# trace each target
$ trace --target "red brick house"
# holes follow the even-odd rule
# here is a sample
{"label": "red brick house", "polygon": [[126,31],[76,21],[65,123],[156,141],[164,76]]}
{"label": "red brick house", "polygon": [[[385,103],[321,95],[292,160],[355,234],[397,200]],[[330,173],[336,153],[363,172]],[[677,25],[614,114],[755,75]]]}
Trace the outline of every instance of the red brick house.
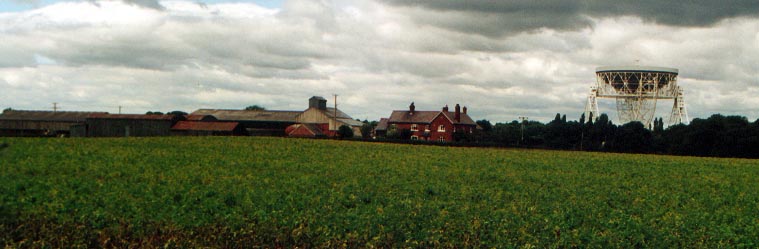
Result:
{"label": "red brick house", "polygon": [[414,102],[410,104],[409,110],[394,110],[388,120],[378,127],[377,134],[387,133],[387,131],[394,129],[398,132],[408,130],[411,140],[421,140],[445,142],[451,142],[456,140],[455,134],[467,136],[476,132],[477,128],[477,124],[467,113],[467,107],[461,108],[457,103],[453,112],[450,112],[447,105],[440,111],[419,111],[415,110]]}

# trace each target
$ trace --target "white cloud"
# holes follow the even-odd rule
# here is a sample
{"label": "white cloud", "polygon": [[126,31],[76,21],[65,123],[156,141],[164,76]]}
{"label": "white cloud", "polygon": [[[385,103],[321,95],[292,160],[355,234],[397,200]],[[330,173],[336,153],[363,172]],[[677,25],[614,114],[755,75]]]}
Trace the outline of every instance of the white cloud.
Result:
{"label": "white cloud", "polygon": [[[0,88],[0,106],[22,109],[45,109],[54,101],[68,109],[116,111],[120,104],[126,112],[193,110],[199,108],[242,108],[256,103],[271,109],[305,109],[309,96],[339,94],[340,107],[356,118],[378,120],[396,109],[406,109],[413,100],[419,109],[437,110],[444,105],[466,104],[473,118],[507,122],[526,115],[535,120],[548,121],[558,112],[566,113],[571,120],[580,117],[596,66],[632,64],[638,59],[641,64],[680,68],[680,85],[685,88],[691,117],[705,117],[713,113],[741,114],[755,120],[759,115],[752,107],[757,105],[759,57],[759,20],[749,17],[730,18],[705,26],[668,26],[633,16],[610,18],[602,15],[577,19],[580,24],[557,27],[516,24],[519,29],[507,32],[496,31],[499,27],[483,27],[488,34],[460,31],[469,25],[454,17],[443,26],[419,22],[428,16],[447,17],[447,13],[416,7],[399,7],[372,1],[288,1],[279,9],[269,9],[249,3],[206,4],[178,0],[156,2],[161,8],[150,8],[151,0],[137,4],[120,1],[64,2],[25,12],[0,14]],[[601,102],[603,111],[614,113],[611,101]],[[490,18],[482,20],[487,23],[509,22]],[[671,103],[663,103],[658,110],[666,110]]]}

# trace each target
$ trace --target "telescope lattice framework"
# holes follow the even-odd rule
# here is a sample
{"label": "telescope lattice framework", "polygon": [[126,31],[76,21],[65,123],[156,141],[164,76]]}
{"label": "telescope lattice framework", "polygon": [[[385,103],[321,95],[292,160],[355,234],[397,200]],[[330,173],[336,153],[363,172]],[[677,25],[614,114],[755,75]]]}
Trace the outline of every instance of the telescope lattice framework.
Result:
{"label": "telescope lattice framework", "polygon": [[585,109],[585,116],[590,120],[596,118],[599,113],[597,101],[598,98],[615,98],[619,121],[622,124],[637,120],[651,129],[656,109],[658,100],[665,99],[672,99],[674,104],[669,119],[669,125],[683,123],[689,120],[683,95],[683,91],[677,84],[678,69],[661,67],[639,66],[616,66],[612,67],[597,67],[596,72],[596,84],[591,87]]}

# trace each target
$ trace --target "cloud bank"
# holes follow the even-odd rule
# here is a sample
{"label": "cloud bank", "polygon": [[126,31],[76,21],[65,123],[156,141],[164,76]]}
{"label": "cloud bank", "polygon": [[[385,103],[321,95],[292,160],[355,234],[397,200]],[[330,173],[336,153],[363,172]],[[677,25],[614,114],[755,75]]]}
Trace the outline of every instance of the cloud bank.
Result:
{"label": "cloud bank", "polygon": [[[355,118],[376,120],[415,101],[417,109],[436,110],[444,105],[465,104],[474,118],[506,123],[522,115],[547,122],[559,111],[576,120],[583,110],[586,95],[594,79],[595,66],[639,64],[679,68],[691,117],[704,117],[714,113],[745,115],[752,119],[758,118],[759,70],[759,9],[748,1],[727,4],[648,1],[636,4],[610,4],[603,1],[398,1],[287,1],[278,9],[269,9],[250,3],[199,4],[192,1],[131,1],[62,2],[23,12],[0,13],[0,89],[0,106],[22,109],[47,109],[55,101],[66,110],[99,110],[115,112],[120,105],[127,112],[191,110],[199,108],[240,108],[257,103],[271,109],[306,109],[308,96],[339,94],[338,105]],[[613,100],[601,101],[601,110],[614,115]],[[667,111],[672,102],[662,102],[660,109]]]}

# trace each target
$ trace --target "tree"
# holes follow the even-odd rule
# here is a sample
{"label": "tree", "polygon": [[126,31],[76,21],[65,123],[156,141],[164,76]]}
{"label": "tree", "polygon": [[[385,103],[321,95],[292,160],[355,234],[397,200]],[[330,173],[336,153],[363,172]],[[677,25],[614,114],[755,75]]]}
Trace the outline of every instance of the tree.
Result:
{"label": "tree", "polygon": [[257,105],[252,105],[247,107],[243,110],[256,111],[262,111],[266,110],[265,107]]}
{"label": "tree", "polygon": [[337,134],[340,139],[352,138],[354,136],[353,129],[350,127],[346,125],[341,125],[338,129],[338,130]]}
{"label": "tree", "polygon": [[181,111],[176,110],[174,111],[169,112],[166,114],[171,115],[188,115],[188,113]]}
{"label": "tree", "polygon": [[484,119],[482,120],[475,121],[477,122],[475,123],[481,127],[483,132],[487,133],[491,131],[493,127],[493,126],[490,122],[490,121]]}
{"label": "tree", "polygon": [[163,115],[164,113],[157,111],[153,112],[155,111],[150,111],[146,112],[146,115]]}
{"label": "tree", "polygon": [[8,112],[13,110],[13,109],[9,107],[5,109],[4,108],[3,113]]}
{"label": "tree", "polygon": [[375,126],[371,125],[373,124],[365,120],[363,123],[363,124],[360,129],[362,138],[367,139],[371,138],[372,132]]}
{"label": "tree", "polygon": [[624,152],[643,153],[650,152],[650,146],[652,142],[652,134],[641,122],[633,121],[619,127],[615,135],[614,142],[611,146],[613,150],[620,152]]}

